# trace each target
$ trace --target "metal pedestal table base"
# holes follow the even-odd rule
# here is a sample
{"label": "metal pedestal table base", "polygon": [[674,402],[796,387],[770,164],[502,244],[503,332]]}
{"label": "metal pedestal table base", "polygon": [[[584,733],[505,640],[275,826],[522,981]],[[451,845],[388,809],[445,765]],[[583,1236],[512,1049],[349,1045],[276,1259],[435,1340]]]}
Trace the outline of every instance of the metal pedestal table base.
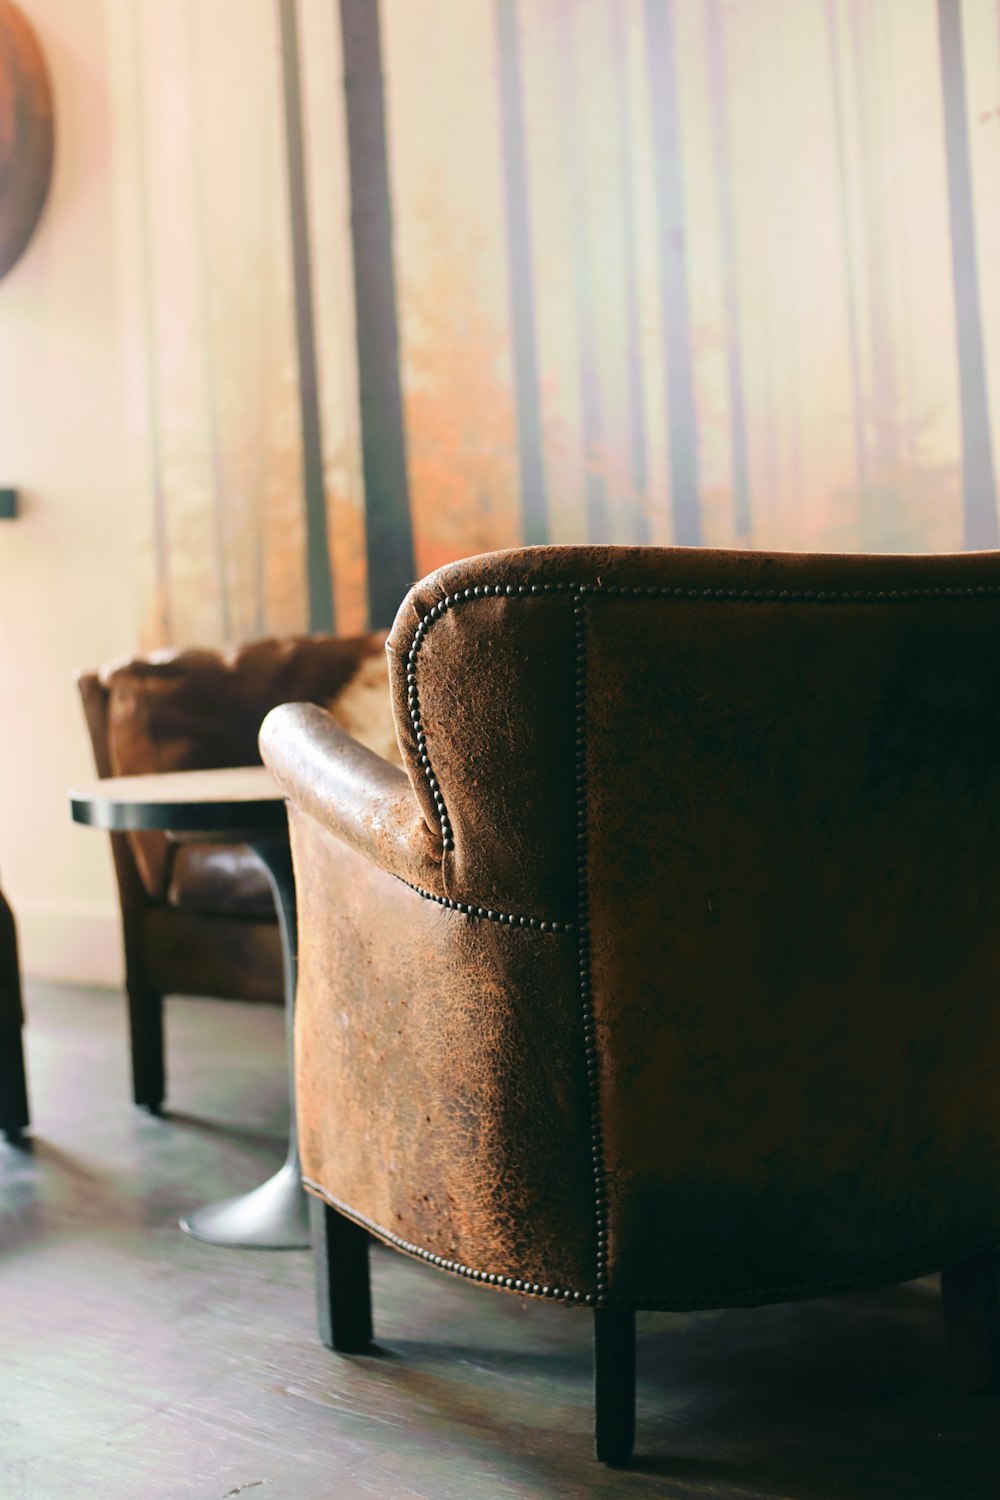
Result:
{"label": "metal pedestal table base", "polygon": [[272,1249],[309,1248],[310,1242],[306,1194],[301,1186],[295,1112],[293,1053],[293,1025],[297,962],[296,901],[290,849],[287,839],[257,839],[251,846],[267,872],[276,903],[283,946],[285,994],[286,1036],[291,1114],[288,1153],[284,1165],[269,1180],[248,1193],[204,1207],[179,1220],[182,1229],[194,1237],[211,1244],[243,1248]]}

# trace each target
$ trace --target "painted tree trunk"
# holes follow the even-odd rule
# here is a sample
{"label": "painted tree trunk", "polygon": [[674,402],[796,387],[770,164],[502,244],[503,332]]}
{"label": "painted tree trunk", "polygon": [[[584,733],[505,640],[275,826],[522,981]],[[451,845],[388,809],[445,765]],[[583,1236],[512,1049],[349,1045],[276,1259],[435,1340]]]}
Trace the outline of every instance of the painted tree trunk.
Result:
{"label": "painted tree trunk", "polygon": [[[201,339],[204,360],[206,417],[211,458],[213,535],[222,638],[229,641],[232,637],[232,613],[230,607],[230,568],[233,552],[227,525],[227,487],[220,440],[218,402],[218,375],[214,355],[211,288],[212,282],[208,247],[206,187],[203,154],[196,151],[194,159],[196,235],[200,270],[199,276]],[[196,139],[203,140],[204,134],[200,97],[200,74],[195,13],[192,7],[186,16],[190,57],[192,103]]]}
{"label": "painted tree trunk", "polygon": [[631,494],[630,535],[636,543],[648,543],[652,537],[647,497],[649,485],[646,420],[646,397],[641,338],[639,308],[637,227],[631,142],[633,125],[628,79],[628,62],[621,0],[609,0],[612,81],[614,90],[614,147],[620,194],[621,229],[623,250],[622,312],[627,386],[629,463]]}
{"label": "painted tree trunk", "polygon": [[506,241],[517,421],[517,434],[523,539],[528,545],[548,542],[549,538],[537,350],[536,320],[532,255],[532,235],[525,142],[517,0],[496,0],[496,24],[506,215]]}
{"label": "painted tree trunk", "polygon": [[645,0],[645,9],[653,137],[663,344],[665,352],[671,505],[675,541],[681,545],[701,545],[702,539],[697,428],[681,153],[680,120],[674,40],[673,0]]}
{"label": "painted tree trunk", "polygon": [[139,242],[141,293],[141,314],[146,361],[145,372],[148,387],[149,457],[153,505],[152,526],[152,552],[154,597],[146,625],[150,645],[163,646],[173,642],[173,634],[161,416],[161,397],[157,359],[158,334],[153,284],[151,220],[144,112],[145,96],[140,29],[141,17],[137,11],[130,18],[130,42],[131,60],[136,86],[134,127],[138,158]]}
{"label": "painted tree trunk", "polygon": [[349,166],[362,457],[365,499],[369,618],[372,629],[389,625],[416,572],[407,475],[405,431],[401,395],[399,340],[379,11],[377,0],[339,0],[342,35]]}
{"label": "painted tree trunk", "polygon": [[960,390],[963,476],[964,546],[969,549],[995,548],[1000,544],[981,320],[967,116],[966,84],[959,0],[938,0],[938,12],[956,326]]}
{"label": "painted tree trunk", "polygon": [[777,383],[774,354],[779,319],[775,314],[772,286],[775,255],[773,243],[773,204],[771,131],[767,107],[773,95],[769,34],[757,23],[744,32],[747,42],[747,66],[755,108],[757,132],[754,148],[745,155],[741,169],[744,176],[744,193],[758,209],[746,225],[752,272],[750,308],[754,315],[753,365],[754,371],[750,424],[755,435],[755,490],[761,497],[760,509],[766,514],[773,511],[780,487],[780,472],[776,410]]}
{"label": "painted tree trunk", "polygon": [[853,230],[850,193],[847,168],[847,143],[843,91],[843,71],[835,5],[835,0],[826,0],[825,6],[829,56],[837,174],[837,189],[845,297],[852,432],[856,479],[859,489],[866,485],[868,477],[868,460],[864,413],[864,397],[859,319],[852,256]]}
{"label": "painted tree trunk", "polygon": [[315,633],[334,629],[334,605],[328,536],[310,256],[310,235],[304,146],[296,0],[279,0],[279,9],[289,205],[299,387],[299,408],[302,446],[306,549],[306,571],[309,629]]}
{"label": "painted tree trunk", "polygon": [[[877,110],[878,81],[874,53],[878,40],[872,26],[862,35],[862,17],[872,20],[868,11],[852,0],[851,13],[852,62],[857,81],[860,168],[863,206],[863,243],[867,294],[871,400],[868,425],[873,477],[876,486],[896,477],[899,458],[898,427],[898,395],[893,338],[892,283],[886,256],[890,242],[886,209],[885,154]],[[877,529],[881,523],[878,516],[868,519]]]}
{"label": "painted tree trunk", "polygon": [[[898,269],[893,279],[896,295],[896,343],[898,351],[899,399],[897,418],[901,463],[912,472],[919,463],[917,399],[916,395],[911,286],[912,260],[899,170],[889,172],[887,213],[891,242],[891,254]],[[897,100],[899,56],[887,27],[887,15],[884,7],[880,7],[873,18],[879,33],[877,61],[880,65],[876,87],[876,97],[882,141],[892,144],[898,139],[899,110]]]}
{"label": "painted tree trunk", "polygon": [[606,480],[602,471],[604,431],[594,313],[594,295],[583,139],[583,98],[579,83],[572,0],[557,0],[556,112],[561,133],[567,183],[570,226],[570,260],[577,345],[577,358],[584,474],[586,530],[588,541],[605,542],[611,539]]}
{"label": "painted tree trunk", "polygon": [[752,534],[752,523],[746,418],[737,272],[738,259],[723,31],[719,0],[707,0],[706,18],[714,164],[716,180],[726,337],[727,388],[733,494],[734,533],[737,540],[748,541]]}
{"label": "painted tree trunk", "polygon": [[781,402],[786,418],[789,489],[794,512],[800,512],[804,499],[801,424],[801,389],[799,340],[800,322],[800,298],[798,284],[798,261],[794,252],[796,200],[791,181],[793,156],[789,149],[790,134],[794,129],[794,120],[787,107],[788,81],[795,69],[795,59],[790,57],[787,42],[788,7],[784,0],[775,0],[776,13],[771,42],[777,53],[777,75],[774,95],[776,135],[776,256],[782,290],[779,321],[784,343],[781,377]]}

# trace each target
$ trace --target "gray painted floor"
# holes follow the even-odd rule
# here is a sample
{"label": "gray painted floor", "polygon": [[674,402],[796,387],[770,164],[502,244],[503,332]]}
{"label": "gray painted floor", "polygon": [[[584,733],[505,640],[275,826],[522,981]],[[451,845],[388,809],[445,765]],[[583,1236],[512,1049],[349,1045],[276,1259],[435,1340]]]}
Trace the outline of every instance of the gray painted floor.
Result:
{"label": "gray painted floor", "polygon": [[179,1000],[168,1005],[171,1116],[155,1121],[133,1110],[128,1099],[122,1002],[115,994],[35,984],[29,987],[29,1066],[35,1128],[31,1152],[0,1146],[0,1500],[173,1500],[247,1495],[260,1500],[456,1500],[554,1496],[787,1497],[797,1500],[973,1500],[1000,1495],[1000,1402],[955,1392],[945,1370],[936,1284],[923,1282],[874,1294],[754,1311],[640,1318],[638,1439],[635,1465],[626,1473],[601,1470],[590,1458],[589,1326],[584,1312],[532,1304],[457,1282],[382,1249],[373,1256],[377,1357],[335,1358],[315,1339],[308,1254],[224,1251],[194,1243],[176,1229],[177,1216],[198,1203],[253,1186],[281,1161],[284,1125],[281,1016],[273,1009]]}

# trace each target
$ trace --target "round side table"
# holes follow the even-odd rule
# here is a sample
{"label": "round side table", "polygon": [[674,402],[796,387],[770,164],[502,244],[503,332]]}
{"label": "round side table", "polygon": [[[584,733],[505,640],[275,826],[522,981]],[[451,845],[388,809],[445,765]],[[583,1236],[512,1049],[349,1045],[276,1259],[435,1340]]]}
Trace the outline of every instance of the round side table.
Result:
{"label": "round side table", "polygon": [[212,1244],[246,1248],[273,1249],[307,1248],[310,1243],[306,1197],[300,1178],[295,1112],[292,1034],[297,967],[296,897],[283,796],[264,767],[242,767],[233,769],[190,771],[103,779],[69,793],[73,820],[109,832],[161,830],[177,841],[219,838],[247,843],[265,868],[275,901],[283,946],[287,1054],[291,1120],[286,1161],[276,1174],[252,1192],[198,1209],[180,1220],[181,1228],[196,1238]]}

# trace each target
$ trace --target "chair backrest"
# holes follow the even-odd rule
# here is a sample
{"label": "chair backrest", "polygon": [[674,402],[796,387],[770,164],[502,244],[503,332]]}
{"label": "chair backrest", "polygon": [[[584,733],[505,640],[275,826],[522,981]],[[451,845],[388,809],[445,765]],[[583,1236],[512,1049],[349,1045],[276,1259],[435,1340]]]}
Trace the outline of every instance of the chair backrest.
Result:
{"label": "chair backrest", "polygon": [[441,835],[450,896],[520,925],[571,923],[578,943],[577,1010],[587,1058],[600,1286],[652,1306],[721,1305],[798,1297],[839,1286],[904,1279],[1000,1238],[1000,555],[847,557],[646,548],[565,547],[492,554],[443,568],[409,593],[389,639],[395,710],[407,768],[429,824]]}
{"label": "chair backrest", "polygon": [[[230,647],[168,650],[112,662],[96,673],[81,673],[78,679],[99,776],[128,775],[257,764],[260,760],[257,738],[261,722],[272,707],[287,701],[308,701],[328,707],[367,659],[383,657],[385,633],[349,638],[321,635],[268,638]],[[168,847],[165,835],[157,833],[128,834],[128,844],[148,896],[162,898],[167,884]]]}

